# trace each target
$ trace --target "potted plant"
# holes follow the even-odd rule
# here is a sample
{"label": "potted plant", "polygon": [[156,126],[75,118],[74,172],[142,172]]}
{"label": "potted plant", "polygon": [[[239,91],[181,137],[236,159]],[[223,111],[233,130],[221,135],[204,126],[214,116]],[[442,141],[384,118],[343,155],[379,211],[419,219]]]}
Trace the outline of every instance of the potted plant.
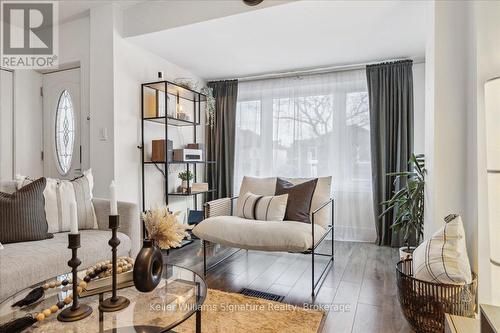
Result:
{"label": "potted plant", "polygon": [[405,246],[400,248],[400,256],[402,259],[411,257],[414,247],[410,247],[410,237],[415,236],[417,246],[423,236],[424,216],[424,211],[425,177],[426,172],[424,155],[416,155],[412,154],[408,163],[411,171],[388,173],[387,177],[394,177],[394,184],[402,184],[401,188],[393,194],[392,198],[380,204],[385,208],[379,218],[393,213],[394,219],[391,228],[398,232],[402,232]]}
{"label": "potted plant", "polygon": [[185,190],[186,192],[189,187],[189,181],[191,181],[194,177],[193,173],[191,171],[188,170],[186,171],[181,172],[178,174],[178,178],[180,178],[182,182],[181,183],[181,188],[184,193]]}

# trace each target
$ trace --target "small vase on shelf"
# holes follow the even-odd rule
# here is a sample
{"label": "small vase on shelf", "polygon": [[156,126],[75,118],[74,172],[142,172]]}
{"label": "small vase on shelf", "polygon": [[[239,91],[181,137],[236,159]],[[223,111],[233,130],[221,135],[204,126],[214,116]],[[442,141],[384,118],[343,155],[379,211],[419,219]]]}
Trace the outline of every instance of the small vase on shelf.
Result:
{"label": "small vase on shelf", "polygon": [[187,193],[188,191],[189,186],[188,181],[184,180],[183,180],[181,184],[182,192],[183,193]]}
{"label": "small vase on shelf", "polygon": [[163,268],[163,259],[161,251],[154,243],[154,241],[149,239],[143,239],[143,246],[136,258],[133,273],[133,278],[136,289],[142,292],[148,292],[154,290],[161,280]]}
{"label": "small vase on shelf", "polygon": [[181,179],[181,193],[187,193],[191,190],[190,189],[189,185],[190,181],[194,179],[194,175],[189,169],[187,170],[182,172],[178,174],[178,178]]}

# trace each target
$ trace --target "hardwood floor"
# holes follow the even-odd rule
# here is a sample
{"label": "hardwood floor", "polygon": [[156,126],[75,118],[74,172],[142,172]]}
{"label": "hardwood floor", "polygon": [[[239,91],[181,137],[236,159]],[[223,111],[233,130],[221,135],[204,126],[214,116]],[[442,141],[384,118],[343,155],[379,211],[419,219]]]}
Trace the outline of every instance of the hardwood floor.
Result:
{"label": "hardwood floor", "polygon": [[[334,266],[325,278],[322,286],[314,300],[310,297],[311,279],[311,255],[249,251],[241,250],[209,272],[206,280],[209,287],[230,292],[237,292],[246,287],[285,296],[284,302],[304,306],[305,303],[325,306],[328,310],[322,332],[358,332],[367,333],[374,332],[393,333],[413,332],[402,315],[397,298],[396,284],[394,266],[398,258],[397,250],[365,243],[343,242],[336,241]],[[202,274],[203,268],[200,241],[197,240],[183,248],[170,251],[167,259],[169,263],[191,268]],[[235,250],[220,247],[209,261],[210,263],[229,254]],[[316,258],[316,268],[319,274],[327,258]],[[329,241],[324,241],[322,245],[325,254],[330,247]]]}

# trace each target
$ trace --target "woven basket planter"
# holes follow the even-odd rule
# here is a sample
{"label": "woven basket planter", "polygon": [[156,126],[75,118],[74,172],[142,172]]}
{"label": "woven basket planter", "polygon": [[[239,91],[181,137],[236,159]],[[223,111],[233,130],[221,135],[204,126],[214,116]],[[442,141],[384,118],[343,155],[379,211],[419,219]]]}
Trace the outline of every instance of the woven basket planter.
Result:
{"label": "woven basket planter", "polygon": [[474,317],[476,310],[477,277],[473,272],[473,279],[472,283],[465,285],[437,284],[416,279],[412,277],[412,259],[399,261],[396,266],[397,276],[398,297],[404,315],[413,329],[417,332],[444,332],[445,313],[468,317]]}

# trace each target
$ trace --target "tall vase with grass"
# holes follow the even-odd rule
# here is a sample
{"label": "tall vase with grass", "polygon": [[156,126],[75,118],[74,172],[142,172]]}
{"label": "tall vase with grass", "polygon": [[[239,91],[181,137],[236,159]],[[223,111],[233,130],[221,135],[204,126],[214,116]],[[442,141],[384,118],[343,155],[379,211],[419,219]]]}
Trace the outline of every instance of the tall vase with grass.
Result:
{"label": "tall vase with grass", "polygon": [[142,292],[150,292],[161,282],[164,260],[161,250],[166,250],[181,246],[183,239],[188,235],[186,230],[189,228],[178,221],[178,212],[174,213],[170,212],[167,206],[157,206],[141,214],[142,219],[147,232],[147,237],[143,241],[143,246],[136,258],[133,273],[134,284],[137,289]]}
{"label": "tall vase with grass", "polygon": [[181,172],[178,174],[178,178],[181,179],[181,192],[187,192],[189,189],[190,188],[189,183],[194,177],[193,173],[191,171],[187,170],[182,172]]}
{"label": "tall vase with grass", "polygon": [[410,246],[410,238],[415,237],[417,246],[423,237],[424,217],[424,208],[425,178],[426,172],[424,155],[414,155],[413,153],[408,162],[410,171],[387,173],[388,177],[394,178],[394,185],[402,185],[400,189],[394,192],[393,196],[388,200],[381,203],[384,209],[379,218],[392,215],[394,217],[391,229],[402,234],[404,241],[404,247],[400,247],[400,257],[403,259],[410,258],[414,248]]}

